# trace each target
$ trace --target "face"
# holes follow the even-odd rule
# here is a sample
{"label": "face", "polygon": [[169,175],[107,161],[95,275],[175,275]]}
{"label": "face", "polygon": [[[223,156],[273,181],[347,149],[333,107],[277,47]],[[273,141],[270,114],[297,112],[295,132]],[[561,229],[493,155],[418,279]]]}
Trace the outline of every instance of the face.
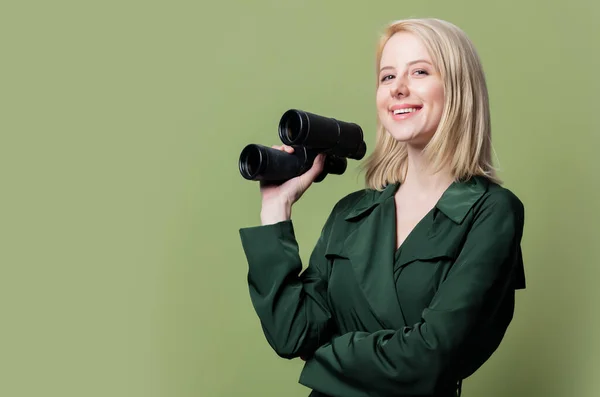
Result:
{"label": "face", "polygon": [[405,142],[412,146],[419,147],[425,146],[436,131],[442,115],[444,104],[444,95],[443,82],[439,73],[435,69],[431,58],[421,41],[413,34],[402,32],[394,34],[387,42],[382,53],[376,101],[379,120],[385,129],[398,141]]}

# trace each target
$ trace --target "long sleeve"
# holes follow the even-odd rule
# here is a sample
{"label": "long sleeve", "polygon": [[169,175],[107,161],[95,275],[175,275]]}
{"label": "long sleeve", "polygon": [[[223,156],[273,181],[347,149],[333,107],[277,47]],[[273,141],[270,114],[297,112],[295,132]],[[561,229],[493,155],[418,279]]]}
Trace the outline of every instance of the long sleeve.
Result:
{"label": "long sleeve", "polygon": [[289,358],[310,355],[320,346],[331,339],[332,329],[332,315],[327,303],[327,266],[324,253],[328,229],[326,224],[312,253],[306,270],[301,273],[302,265],[291,219],[275,224],[240,229],[241,239],[248,263],[248,281],[250,297],[254,308],[260,320],[267,341],[280,357]]}
{"label": "long sleeve", "polygon": [[471,229],[457,258],[429,305],[422,313],[421,322],[396,330],[382,330],[374,333],[350,332],[336,337],[318,349],[305,366],[300,383],[332,395],[342,389],[348,397],[371,396],[403,396],[434,395],[464,376],[463,371],[471,371],[485,360],[499,344],[512,318],[514,307],[515,270],[520,268],[522,260],[520,246],[525,212],[520,201],[510,193],[489,196],[474,217]]}

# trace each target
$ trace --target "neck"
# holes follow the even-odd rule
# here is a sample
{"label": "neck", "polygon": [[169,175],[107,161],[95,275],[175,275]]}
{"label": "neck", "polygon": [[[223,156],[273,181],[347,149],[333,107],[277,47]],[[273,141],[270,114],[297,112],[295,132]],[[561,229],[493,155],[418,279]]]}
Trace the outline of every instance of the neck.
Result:
{"label": "neck", "polygon": [[421,149],[409,148],[408,153],[408,165],[406,175],[403,184],[405,188],[426,194],[442,192],[453,182],[453,178],[448,166],[439,171],[434,173],[429,164],[426,160]]}

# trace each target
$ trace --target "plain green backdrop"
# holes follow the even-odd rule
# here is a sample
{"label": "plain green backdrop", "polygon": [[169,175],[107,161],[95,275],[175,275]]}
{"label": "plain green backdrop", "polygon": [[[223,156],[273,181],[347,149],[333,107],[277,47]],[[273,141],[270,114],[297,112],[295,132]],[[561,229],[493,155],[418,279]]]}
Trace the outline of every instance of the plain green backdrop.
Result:
{"label": "plain green backdrop", "polygon": [[[526,228],[523,242],[528,288],[519,292],[515,319],[500,349],[464,386],[463,396],[592,397],[600,395],[600,289],[598,153],[600,125],[598,119],[600,7],[595,0],[486,2],[473,0],[405,2],[395,1],[139,1],[10,1],[0,4],[0,244],[0,396],[124,397],[305,396],[310,392],[296,382],[303,362],[281,360],[268,347],[248,298],[245,260],[237,232],[240,227],[259,224],[258,184],[243,180],[237,169],[238,154],[247,143],[276,144],[279,116],[293,107],[361,124],[371,151],[374,141],[374,56],[377,37],[387,22],[408,17],[439,17],[460,25],[477,45],[486,71],[491,98],[494,145],[504,181],[526,204]],[[293,217],[303,259],[307,259],[332,205],[342,196],[364,186],[354,160],[345,174],[314,185],[294,208]]]}

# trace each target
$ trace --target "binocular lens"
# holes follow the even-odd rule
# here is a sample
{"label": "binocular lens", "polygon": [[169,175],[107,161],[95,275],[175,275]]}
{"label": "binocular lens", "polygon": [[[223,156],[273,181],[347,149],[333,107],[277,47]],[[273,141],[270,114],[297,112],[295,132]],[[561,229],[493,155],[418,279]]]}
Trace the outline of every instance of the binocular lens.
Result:
{"label": "binocular lens", "polygon": [[282,140],[288,144],[288,145],[292,145],[296,143],[295,141],[298,139],[302,128],[302,122],[301,115],[296,112],[287,112],[282,116],[282,120],[280,122],[280,134],[283,134]]}
{"label": "binocular lens", "polygon": [[242,151],[239,161],[239,166],[240,172],[244,178],[250,180],[254,180],[258,176],[260,172],[261,164],[263,164],[263,158],[262,153],[259,147],[251,144],[245,147]]}

